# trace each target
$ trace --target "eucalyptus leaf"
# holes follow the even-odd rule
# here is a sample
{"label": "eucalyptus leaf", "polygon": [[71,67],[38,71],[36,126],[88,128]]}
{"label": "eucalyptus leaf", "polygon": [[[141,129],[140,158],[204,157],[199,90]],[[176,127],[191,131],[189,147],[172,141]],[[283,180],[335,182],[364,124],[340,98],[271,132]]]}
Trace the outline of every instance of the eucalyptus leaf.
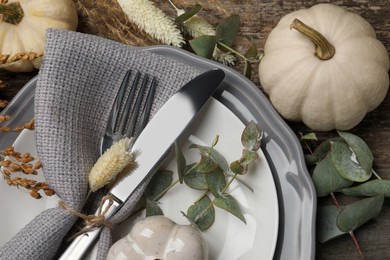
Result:
{"label": "eucalyptus leaf", "polygon": [[352,231],[356,229],[368,221],[377,216],[380,212],[384,201],[384,195],[380,195],[378,196],[372,197],[360,200],[346,206],[342,209],[337,218],[337,225],[340,230],[344,232],[348,232]]}
{"label": "eucalyptus leaf", "polygon": [[364,183],[359,185],[359,186],[350,187],[350,188],[341,189],[340,192],[350,196],[372,196],[383,195],[387,197],[390,197],[390,180],[376,179]]}
{"label": "eucalyptus leaf", "polygon": [[310,132],[310,133],[305,134],[301,136],[301,140],[318,140],[316,134],[314,132]]}
{"label": "eucalyptus leaf", "polygon": [[209,173],[205,174],[206,181],[209,189],[214,196],[217,197],[218,197],[226,185],[226,178],[224,173],[219,167],[213,171]]}
{"label": "eucalyptus leaf", "polygon": [[338,131],[338,134],[345,140],[356,156],[356,158],[360,165],[362,166],[366,173],[370,172],[371,171],[374,157],[371,151],[366,143],[359,137],[353,134],[346,132]]}
{"label": "eucalyptus leaf", "polygon": [[333,165],[332,158],[329,152],[328,155],[317,164],[315,168],[312,176],[313,182],[315,186],[318,197],[322,197],[328,195],[332,192],[346,187],[350,187],[353,183],[353,182],[342,177],[338,172]]}
{"label": "eucalyptus leaf", "polygon": [[243,149],[242,153],[242,157],[241,157],[240,161],[242,165],[248,165],[253,162],[257,160],[259,157],[258,153],[256,151],[246,150],[248,149]]}
{"label": "eucalyptus leaf", "polygon": [[145,197],[149,199],[154,200],[155,197],[159,196],[172,184],[173,178],[173,172],[168,170],[160,170],[156,172],[147,186],[144,193]]}
{"label": "eucalyptus leaf", "polygon": [[207,154],[201,154],[201,158],[197,165],[197,170],[202,173],[207,173],[212,171],[219,167],[218,166],[218,165],[212,157]]}
{"label": "eucalyptus leaf", "polygon": [[189,41],[191,47],[197,55],[198,55],[205,58],[211,59],[215,48],[217,43],[217,40],[215,36],[206,35],[202,35]]}
{"label": "eucalyptus leaf", "polygon": [[186,168],[186,160],[177,142],[175,142],[175,154],[177,167],[179,180],[180,183],[183,183],[184,176]]}
{"label": "eucalyptus leaf", "polygon": [[147,199],[146,202],[146,214],[147,218],[149,216],[161,215],[164,215],[162,210],[159,206],[157,202],[149,199]]}
{"label": "eucalyptus leaf", "polygon": [[226,45],[230,47],[233,43],[237,35],[239,29],[240,19],[238,15],[233,15],[223,20],[216,28],[216,38],[218,42],[221,42]]}
{"label": "eucalyptus leaf", "polygon": [[248,168],[247,165],[243,165],[240,161],[241,160],[239,160],[232,162],[230,165],[230,169],[233,173],[241,175],[244,175],[247,171]]}
{"label": "eucalyptus leaf", "polygon": [[175,19],[176,22],[180,24],[182,24],[186,21],[191,18],[195,15],[201,10],[202,6],[198,4],[196,4],[192,9],[182,14]]}
{"label": "eucalyptus leaf", "polygon": [[316,157],[314,155],[310,154],[306,154],[304,155],[305,157],[305,163],[308,167],[310,166],[312,166],[316,165],[317,161],[318,162]]}
{"label": "eucalyptus leaf", "polygon": [[252,43],[250,47],[248,49],[244,55],[244,57],[250,60],[252,59],[256,59],[258,57],[258,53],[257,48],[255,43]]}
{"label": "eucalyptus leaf", "polygon": [[212,147],[205,146],[200,145],[190,146],[198,148],[202,156],[203,155],[209,157],[226,173],[226,171],[227,173],[229,168],[228,163],[224,157],[216,150]]}
{"label": "eucalyptus leaf", "polygon": [[367,181],[372,175],[372,171],[366,172],[366,170],[355,160],[355,156],[354,152],[350,149],[348,145],[342,142],[331,142],[331,149],[332,161],[334,166],[340,174],[343,177],[352,181],[361,182]]}
{"label": "eucalyptus leaf", "polygon": [[185,174],[183,179],[185,184],[191,188],[193,189],[200,190],[207,190],[208,188],[207,182],[205,176],[202,172],[198,171],[197,164],[193,164],[188,167],[189,168]]}
{"label": "eucalyptus leaf", "polygon": [[224,193],[214,199],[213,204],[218,207],[223,209],[234,215],[244,222],[245,224],[246,222],[246,220],[242,212],[238,203],[234,197],[229,194]]}
{"label": "eucalyptus leaf", "polygon": [[242,144],[247,150],[251,150],[254,151],[259,149],[261,144],[262,133],[259,129],[254,121],[250,121],[248,125],[245,128],[242,134],[241,139]]}
{"label": "eucalyptus leaf", "polygon": [[331,150],[331,142],[344,142],[344,140],[342,138],[338,137],[334,138],[331,138],[323,142],[314,150],[313,155],[316,161],[317,162],[318,162],[324,158]]}
{"label": "eucalyptus leaf", "polygon": [[205,195],[202,199],[196,202],[188,208],[187,212],[187,216],[192,219],[195,224],[199,227],[199,229],[203,231],[208,229],[214,222],[215,218],[215,210],[211,201],[209,197]]}
{"label": "eucalyptus leaf", "polygon": [[334,205],[328,205],[326,206],[318,207],[317,214],[317,238],[319,242],[324,243],[330,240],[338,237],[344,234],[346,234],[346,232],[342,232],[336,225],[337,217],[339,213],[339,209]]}

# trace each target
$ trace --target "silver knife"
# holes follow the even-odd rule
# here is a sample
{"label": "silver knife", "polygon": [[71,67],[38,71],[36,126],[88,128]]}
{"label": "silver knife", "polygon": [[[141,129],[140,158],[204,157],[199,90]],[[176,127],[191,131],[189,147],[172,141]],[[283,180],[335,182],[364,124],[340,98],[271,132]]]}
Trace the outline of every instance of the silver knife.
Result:
{"label": "silver knife", "polygon": [[[215,69],[203,73],[198,76],[189,82],[176,92],[161,108],[153,117],[139,136],[131,149],[138,154],[136,158],[137,168],[114,183],[109,192],[114,197],[114,202],[105,216],[106,220],[115,213],[133,195],[135,190],[152,174],[154,174],[161,162],[172,146],[176,139],[180,136],[220,85],[225,75],[223,71],[219,69]],[[76,238],[59,258],[61,260],[71,260],[82,259],[88,250],[94,243],[102,229],[95,229]]]}

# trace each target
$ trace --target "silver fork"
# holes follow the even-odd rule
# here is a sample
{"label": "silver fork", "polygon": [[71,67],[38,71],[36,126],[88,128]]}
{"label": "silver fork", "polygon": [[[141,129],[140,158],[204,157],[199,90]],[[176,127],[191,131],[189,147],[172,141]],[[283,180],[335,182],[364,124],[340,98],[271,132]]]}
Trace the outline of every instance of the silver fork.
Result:
{"label": "silver fork", "polygon": [[[105,133],[101,142],[101,155],[115,142],[125,137],[131,137],[136,138],[148,122],[152,106],[156,85],[156,81],[155,76],[150,80],[148,75],[145,75],[141,83],[137,94],[137,89],[141,76],[141,72],[136,72],[130,91],[130,92],[126,98],[126,89],[132,73],[132,71],[128,70],[122,82],[110,113]],[[143,106],[142,105],[145,96],[145,92],[147,96]],[[131,108],[133,111],[128,119]],[[150,82],[150,87],[148,87],[149,80]],[[137,117],[139,119],[137,125]],[[124,101],[126,103],[122,105]],[[121,115],[119,114],[123,111]]]}
{"label": "silver fork", "polygon": [[[127,86],[130,80],[132,71],[129,69],[124,77],[110,113],[105,133],[101,141],[101,155],[115,142],[125,137],[131,137],[136,138],[146,125],[151,111],[156,85],[156,80],[154,77],[150,80],[148,75],[145,75],[140,84],[141,72],[136,72],[134,79],[131,85],[130,93],[126,95]],[[73,254],[78,254],[77,250],[89,244],[88,239],[94,240],[101,230],[97,230],[90,231],[87,236],[80,236],[73,240],[59,259],[73,259]],[[137,93],[137,86],[141,84],[138,91]],[[132,111],[129,118],[130,109]]]}

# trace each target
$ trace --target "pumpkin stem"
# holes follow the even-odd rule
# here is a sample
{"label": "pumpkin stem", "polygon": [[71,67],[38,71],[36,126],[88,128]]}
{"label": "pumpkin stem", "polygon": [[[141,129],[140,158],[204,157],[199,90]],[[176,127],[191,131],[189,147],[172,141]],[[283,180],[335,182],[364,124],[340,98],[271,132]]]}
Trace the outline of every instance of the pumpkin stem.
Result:
{"label": "pumpkin stem", "polygon": [[0,4],[0,14],[4,15],[3,16],[3,21],[8,23],[16,25],[20,23],[23,18],[24,14],[23,10],[19,2],[12,2],[14,3],[4,4]]}
{"label": "pumpkin stem", "polygon": [[308,26],[298,19],[294,19],[290,26],[291,30],[293,28],[295,29],[306,36],[310,38],[310,40],[314,43],[316,47],[316,51],[315,53],[318,58],[322,60],[327,60],[331,59],[334,55],[336,51],[333,45],[320,33],[314,29]]}

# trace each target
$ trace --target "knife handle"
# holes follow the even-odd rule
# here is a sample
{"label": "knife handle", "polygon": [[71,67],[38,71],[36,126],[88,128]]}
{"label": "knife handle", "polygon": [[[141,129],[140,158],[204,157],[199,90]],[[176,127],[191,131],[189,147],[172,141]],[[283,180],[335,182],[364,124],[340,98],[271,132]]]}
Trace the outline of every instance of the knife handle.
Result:
{"label": "knife handle", "polygon": [[[102,229],[103,228],[99,227],[88,232],[82,234],[75,238],[62,254],[58,260],[78,260],[85,259],[86,255],[95,243]],[[104,216],[107,219],[115,213],[119,208],[121,204],[114,199],[112,204]],[[102,206],[102,212],[104,212],[104,209],[108,206],[109,202],[107,199]],[[96,216],[98,214],[98,210],[95,213]]]}

